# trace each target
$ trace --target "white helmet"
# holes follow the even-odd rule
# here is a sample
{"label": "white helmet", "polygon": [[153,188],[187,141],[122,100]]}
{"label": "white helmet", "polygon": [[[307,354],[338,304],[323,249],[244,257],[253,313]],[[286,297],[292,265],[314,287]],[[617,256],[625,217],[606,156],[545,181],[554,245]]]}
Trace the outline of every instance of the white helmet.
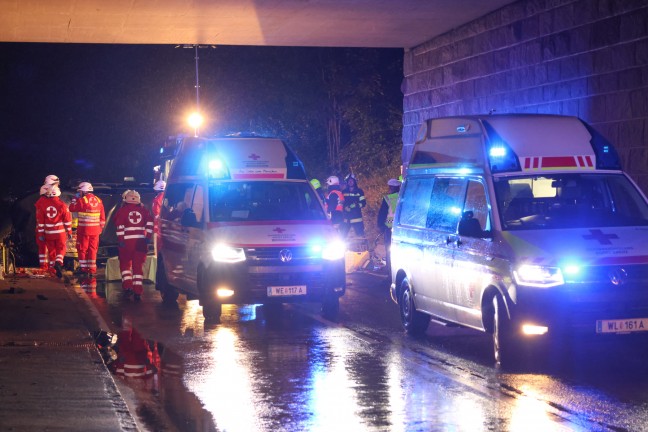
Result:
{"label": "white helmet", "polygon": [[45,184],[41,186],[39,194],[42,196],[47,194],[51,187],[51,185],[50,185]]}
{"label": "white helmet", "polygon": [[60,183],[60,179],[55,175],[49,175],[45,178],[44,183],[46,185],[57,185]]}
{"label": "white helmet", "polygon": [[156,191],[164,191],[166,187],[166,182],[163,180],[158,180],[155,184],[153,188]]}
{"label": "white helmet", "polygon": [[392,178],[387,182],[388,186],[398,187],[401,186],[401,181],[397,179]]}
{"label": "white helmet", "polygon": [[122,197],[124,202],[129,203],[135,204],[139,204],[141,203],[141,199],[140,195],[137,191],[133,190],[127,190],[123,193]]}
{"label": "white helmet", "polygon": [[51,198],[52,197],[57,197],[61,195],[61,192],[59,187],[57,186],[59,185],[52,185],[48,190],[46,196]]}
{"label": "white helmet", "polygon": [[77,191],[84,192],[84,193],[93,192],[93,187],[91,183],[87,182],[82,182],[78,185],[77,190]]}
{"label": "white helmet", "polygon": [[332,185],[339,185],[339,178],[336,176],[329,176],[326,181],[327,185],[331,186]]}

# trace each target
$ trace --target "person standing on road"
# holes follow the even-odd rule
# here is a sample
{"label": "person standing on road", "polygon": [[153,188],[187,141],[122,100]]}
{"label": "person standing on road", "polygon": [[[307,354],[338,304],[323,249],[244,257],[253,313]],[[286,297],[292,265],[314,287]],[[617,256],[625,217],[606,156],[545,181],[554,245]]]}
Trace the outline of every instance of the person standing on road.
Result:
{"label": "person standing on road", "polygon": [[100,235],[105,225],[105,213],[103,204],[100,198],[93,194],[93,187],[91,183],[87,182],[81,182],[77,188],[77,193],[70,203],[70,211],[78,214],[77,241],[77,248],[80,271],[88,277],[95,277],[97,270],[96,261]]}
{"label": "person standing on road", "polygon": [[157,247],[159,239],[160,233],[159,222],[160,224],[160,214],[163,203],[164,195],[164,191],[166,187],[166,182],[163,180],[158,180],[155,184],[153,189],[158,192],[152,201],[151,212],[154,219],[154,234],[153,238],[154,242],[154,248],[155,254],[157,257]]}
{"label": "person standing on road", "polygon": [[66,251],[66,240],[72,236],[72,221],[71,214],[66,204],[60,199],[61,191],[57,185],[52,185],[46,193],[47,198],[40,203],[36,209],[36,219],[37,223],[38,241],[45,242],[48,251],[49,265],[49,270],[51,274],[55,274],[57,278],[62,278],[63,262]]}
{"label": "person standing on road", "polygon": [[[38,252],[39,260],[39,266],[40,270],[45,272],[49,269],[47,248],[46,243],[44,237],[39,234],[38,228],[38,224],[36,224],[36,230],[35,235]],[[39,207],[43,205],[43,202],[47,200],[47,194],[51,187],[51,185],[43,184],[40,189],[40,195],[38,199],[35,203],[35,207],[37,211]]]}
{"label": "person standing on road", "polygon": [[396,207],[398,200],[401,183],[398,179],[390,179],[388,182],[389,192],[383,197],[377,218],[377,226],[379,231],[383,233],[386,258],[386,269],[389,274],[391,271],[391,266],[390,253],[392,229]]}
{"label": "person standing on road", "polygon": [[344,195],[344,222],[342,226],[342,234],[345,239],[352,227],[356,235],[361,238],[365,237],[364,225],[363,221],[362,210],[366,205],[366,199],[363,190],[357,186],[357,180],[353,174],[349,174],[345,179],[346,183],[346,187],[343,193]]}
{"label": "person standing on road", "polygon": [[140,301],[143,290],[143,269],[147,253],[147,246],[153,235],[153,217],[146,207],[141,204],[140,194],[134,190],[126,190],[123,195],[123,205],[116,213],[114,218],[119,249],[119,260],[122,282],[123,296],[127,298],[134,294],[134,301]]}
{"label": "person standing on road", "polygon": [[326,181],[328,192],[326,199],[326,205],[333,227],[339,231],[343,221],[344,196],[340,189],[339,180],[338,176],[329,176]]}

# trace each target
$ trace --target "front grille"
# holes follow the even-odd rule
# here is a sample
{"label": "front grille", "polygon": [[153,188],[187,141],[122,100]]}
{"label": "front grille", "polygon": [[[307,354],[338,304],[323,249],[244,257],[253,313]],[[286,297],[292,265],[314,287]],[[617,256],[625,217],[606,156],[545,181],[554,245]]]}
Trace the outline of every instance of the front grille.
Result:
{"label": "front grille", "polygon": [[282,263],[280,255],[282,251],[289,251],[292,257],[289,263],[302,265],[307,264],[312,264],[321,261],[321,256],[307,247],[263,247],[259,248],[246,248],[245,252],[247,260],[256,264],[265,264]]}

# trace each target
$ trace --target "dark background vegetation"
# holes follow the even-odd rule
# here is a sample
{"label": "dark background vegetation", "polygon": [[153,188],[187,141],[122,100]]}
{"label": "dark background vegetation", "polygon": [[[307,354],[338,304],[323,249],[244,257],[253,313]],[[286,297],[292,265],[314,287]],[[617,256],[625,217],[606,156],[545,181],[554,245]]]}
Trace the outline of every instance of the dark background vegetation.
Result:
{"label": "dark background vegetation", "polygon": [[[0,192],[5,200],[38,189],[47,174],[57,174],[67,186],[84,179],[93,182],[116,182],[129,175],[144,183],[153,179],[153,166],[158,165],[158,149],[169,136],[193,133],[186,124],[186,116],[196,105],[196,74],[195,49],[161,45],[151,46],[0,43]],[[371,204],[365,215],[372,225],[386,180],[399,175],[402,122],[402,49],[361,49],[222,46],[199,48],[200,107],[207,119],[200,135],[246,131],[280,137],[289,143],[303,160],[309,174],[323,181],[329,175],[355,173]]]}

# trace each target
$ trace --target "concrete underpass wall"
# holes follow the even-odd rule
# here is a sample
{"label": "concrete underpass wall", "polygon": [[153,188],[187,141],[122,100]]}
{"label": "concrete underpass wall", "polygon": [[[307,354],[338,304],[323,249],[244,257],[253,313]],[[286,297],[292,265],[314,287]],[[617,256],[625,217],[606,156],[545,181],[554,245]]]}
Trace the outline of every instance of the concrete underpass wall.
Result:
{"label": "concrete underpass wall", "polygon": [[621,156],[624,169],[648,192],[648,0],[521,0],[407,51],[404,57],[404,126],[403,130],[404,160],[409,157],[417,129],[422,120],[433,117],[452,115],[494,113],[543,113],[575,115],[589,122],[616,146]]}

